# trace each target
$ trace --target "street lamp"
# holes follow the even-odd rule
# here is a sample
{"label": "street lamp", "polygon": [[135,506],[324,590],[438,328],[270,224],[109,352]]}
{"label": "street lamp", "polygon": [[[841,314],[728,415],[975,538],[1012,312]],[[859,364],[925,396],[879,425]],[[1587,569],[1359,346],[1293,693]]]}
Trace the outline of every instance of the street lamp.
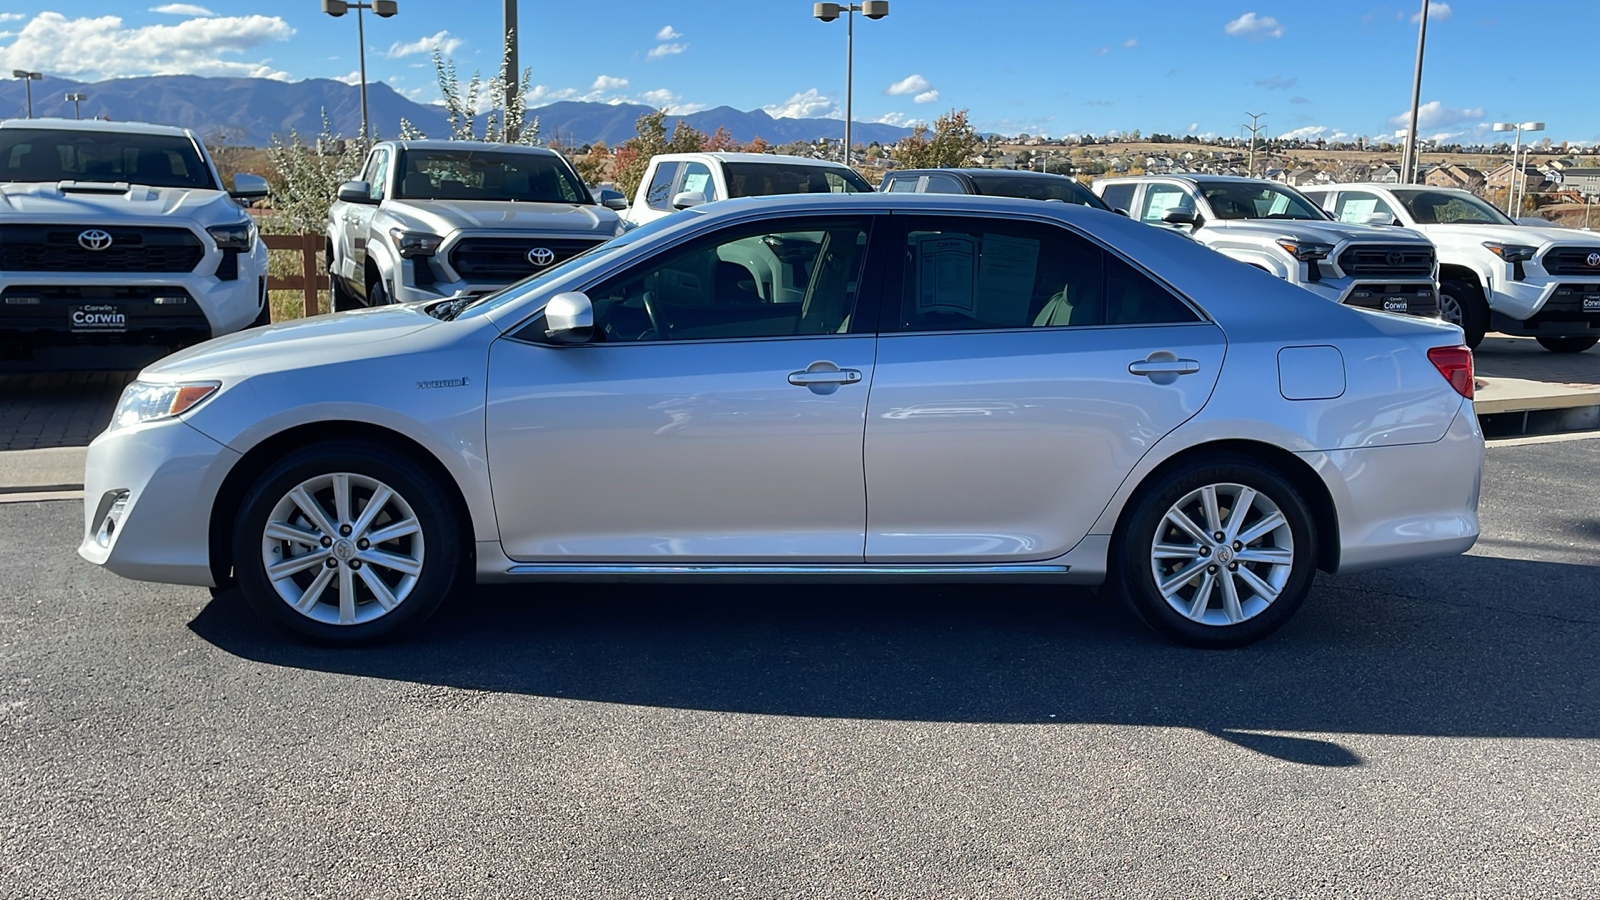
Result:
{"label": "street lamp", "polygon": [[13,77],[24,81],[27,99],[27,118],[33,118],[33,110],[31,98],[31,81],[36,80],[42,80],[43,77],[41,73],[17,69],[12,72]]}
{"label": "street lamp", "polygon": [[1521,173],[1518,167],[1518,159],[1521,147],[1520,143],[1522,131],[1541,132],[1546,127],[1544,122],[1526,122],[1522,123],[1494,123],[1492,127],[1495,132],[1515,131],[1516,135],[1512,158],[1512,165],[1511,180],[1508,185],[1507,215],[1516,218],[1515,209],[1520,212],[1514,204],[1518,184],[1521,179]]}
{"label": "street lamp", "polygon": [[70,92],[65,95],[65,100],[74,103],[75,119],[81,119],[80,102],[88,100],[87,94],[78,92]]}
{"label": "street lamp", "polygon": [[341,17],[350,9],[356,9],[358,14],[358,27],[360,82],[362,115],[362,139],[364,148],[370,141],[370,131],[368,123],[367,82],[365,67],[364,21],[361,14],[362,10],[371,9],[377,16],[387,18],[397,14],[397,0],[374,0],[370,3],[352,3],[345,0],[322,0],[322,12],[334,17]]}
{"label": "street lamp", "polygon": [[847,82],[843,158],[845,165],[850,166],[852,101],[853,57],[853,14],[861,11],[867,18],[875,20],[886,17],[889,12],[889,0],[866,0],[859,4],[843,4],[828,2],[814,3],[814,17],[824,22],[836,21],[842,11],[847,16]]}

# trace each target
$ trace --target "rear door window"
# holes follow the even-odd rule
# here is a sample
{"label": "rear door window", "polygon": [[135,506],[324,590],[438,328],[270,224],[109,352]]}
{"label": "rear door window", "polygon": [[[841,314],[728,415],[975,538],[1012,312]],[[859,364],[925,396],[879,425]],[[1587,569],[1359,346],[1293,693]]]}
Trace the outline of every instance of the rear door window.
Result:
{"label": "rear door window", "polygon": [[1163,224],[1163,217],[1167,211],[1177,208],[1195,210],[1195,204],[1192,197],[1181,187],[1163,184],[1149,184],[1146,189],[1144,198],[1138,218],[1143,222],[1153,224]]}
{"label": "rear door window", "polygon": [[953,176],[941,174],[929,174],[926,178],[926,185],[923,192],[931,193],[954,194],[965,194],[966,191],[961,181]]}
{"label": "rear door window", "polygon": [[646,192],[646,203],[650,208],[665,211],[672,211],[671,200],[671,189],[682,164],[676,161],[659,163]]}
{"label": "rear door window", "polygon": [[1138,184],[1130,183],[1119,183],[1106,186],[1102,195],[1104,202],[1113,210],[1120,209],[1124,211],[1132,211],[1134,203],[1134,197]]}

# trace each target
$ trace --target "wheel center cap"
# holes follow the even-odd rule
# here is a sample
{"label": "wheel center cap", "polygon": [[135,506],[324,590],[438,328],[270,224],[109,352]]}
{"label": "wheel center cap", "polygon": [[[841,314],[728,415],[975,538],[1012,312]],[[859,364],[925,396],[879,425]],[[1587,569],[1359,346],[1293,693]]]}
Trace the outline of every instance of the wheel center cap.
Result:
{"label": "wheel center cap", "polygon": [[332,548],[333,555],[341,561],[348,561],[352,559],[356,556],[357,550],[353,542],[346,539],[342,539],[335,542]]}
{"label": "wheel center cap", "polygon": [[1231,563],[1234,558],[1234,552],[1232,548],[1224,545],[1217,548],[1216,554],[1216,558],[1218,562],[1225,565]]}

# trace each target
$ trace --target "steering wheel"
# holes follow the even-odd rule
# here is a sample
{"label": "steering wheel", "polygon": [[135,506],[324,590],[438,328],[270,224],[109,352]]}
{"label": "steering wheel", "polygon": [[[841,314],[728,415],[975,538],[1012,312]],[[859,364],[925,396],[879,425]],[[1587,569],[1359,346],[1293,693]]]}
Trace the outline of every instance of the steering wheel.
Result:
{"label": "steering wheel", "polygon": [[664,325],[664,320],[658,311],[657,304],[654,298],[654,291],[646,290],[641,295],[644,308],[657,340],[669,340],[669,335]]}

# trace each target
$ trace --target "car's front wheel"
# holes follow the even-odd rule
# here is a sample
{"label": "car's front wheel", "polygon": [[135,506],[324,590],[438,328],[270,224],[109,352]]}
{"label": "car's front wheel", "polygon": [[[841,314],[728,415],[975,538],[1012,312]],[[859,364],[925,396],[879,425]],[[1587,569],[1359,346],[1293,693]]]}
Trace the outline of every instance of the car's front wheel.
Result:
{"label": "car's front wheel", "polygon": [[1600,342],[1600,338],[1589,336],[1554,336],[1550,337],[1537,337],[1538,343],[1547,350],[1558,353],[1580,353],[1588,350]]}
{"label": "car's front wheel", "polygon": [[1141,492],[1118,540],[1113,575],[1136,611],[1152,627],[1173,640],[1193,646],[1211,648],[1238,647],[1255,641],[1276,630],[1293,615],[1310,591],[1316,562],[1314,520],[1303,498],[1289,481],[1255,460],[1230,454],[1190,462],[1161,476]]}
{"label": "car's front wheel", "polygon": [[394,636],[428,619],[452,589],[461,570],[463,529],[437,478],[411,458],[367,441],[334,441],[300,448],[267,468],[248,492],[235,522],[233,545],[235,575],[246,602],[264,618],[301,636],[324,643],[363,644]]}
{"label": "car's front wheel", "polygon": [[1480,291],[1474,286],[1453,281],[1440,283],[1439,296],[1440,311],[1442,319],[1463,328],[1465,345],[1475,349],[1482,341],[1489,327],[1490,310]]}

